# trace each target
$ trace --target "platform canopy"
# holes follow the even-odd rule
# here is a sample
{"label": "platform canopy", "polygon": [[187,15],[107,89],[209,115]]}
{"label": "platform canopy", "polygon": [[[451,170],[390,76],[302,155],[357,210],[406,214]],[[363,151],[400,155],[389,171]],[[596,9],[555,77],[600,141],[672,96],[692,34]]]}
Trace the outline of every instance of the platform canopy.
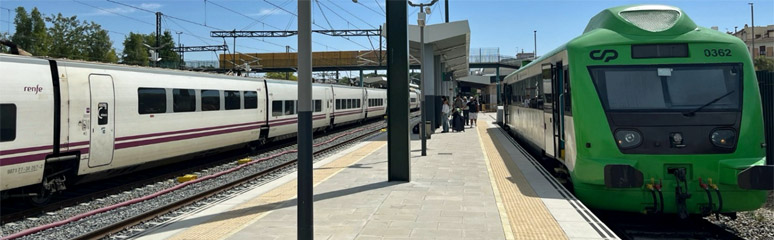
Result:
{"label": "platform canopy", "polygon": [[[441,62],[444,66],[443,72],[453,72],[455,80],[467,76],[469,72],[470,27],[467,20],[435,24],[425,26],[425,45],[433,45],[433,56],[440,56]],[[421,60],[420,47],[420,29],[418,25],[409,25],[409,42],[411,61],[412,64],[417,64]],[[386,36],[387,32],[385,30],[382,35]],[[415,17],[409,16],[415,22]]]}

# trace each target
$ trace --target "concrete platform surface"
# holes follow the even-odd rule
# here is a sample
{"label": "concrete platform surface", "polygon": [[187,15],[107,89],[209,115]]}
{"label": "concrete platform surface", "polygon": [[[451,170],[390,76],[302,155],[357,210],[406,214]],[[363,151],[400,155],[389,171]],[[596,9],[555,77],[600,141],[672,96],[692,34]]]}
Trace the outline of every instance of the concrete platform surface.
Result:
{"label": "concrete platform surface", "polygon": [[[428,142],[427,156],[420,156],[419,140],[412,140],[411,182],[387,182],[387,160],[386,133],[320,161],[315,165],[314,178],[315,185],[314,222],[315,239],[612,239],[617,238],[581,204],[534,166],[533,159],[525,155],[492,122],[493,118],[486,114],[480,114],[478,126],[459,133],[435,133]],[[296,239],[295,173],[209,208],[178,219],[173,223],[149,231],[140,239]]]}

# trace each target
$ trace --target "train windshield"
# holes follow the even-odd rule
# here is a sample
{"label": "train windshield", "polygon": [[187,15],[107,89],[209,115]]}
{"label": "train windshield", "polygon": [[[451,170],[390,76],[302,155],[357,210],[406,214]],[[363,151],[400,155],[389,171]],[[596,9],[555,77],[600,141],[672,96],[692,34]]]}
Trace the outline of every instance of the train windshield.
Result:
{"label": "train windshield", "polygon": [[696,110],[707,111],[738,111],[741,106],[741,64],[702,64],[700,65],[663,65],[641,66],[617,66],[589,67],[590,73],[605,109],[609,111],[680,111],[684,112]]}

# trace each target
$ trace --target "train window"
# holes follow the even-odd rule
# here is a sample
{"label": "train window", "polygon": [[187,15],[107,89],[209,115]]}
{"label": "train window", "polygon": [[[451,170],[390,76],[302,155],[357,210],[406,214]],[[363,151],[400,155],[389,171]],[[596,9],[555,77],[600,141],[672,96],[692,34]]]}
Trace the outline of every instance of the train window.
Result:
{"label": "train window", "polygon": [[346,101],[346,105],[345,107],[346,109],[350,109],[353,108],[353,99],[347,99]]}
{"label": "train window", "polygon": [[322,110],[322,101],[320,100],[314,100],[314,112],[321,112]]}
{"label": "train window", "polygon": [[238,91],[224,91],[224,95],[225,109],[226,110],[240,109],[240,99],[240,92]]}
{"label": "train window", "polygon": [[218,90],[201,90],[201,110],[204,111],[211,111],[220,110],[220,91]]}
{"label": "train window", "polygon": [[284,103],[284,115],[291,115],[295,114],[295,105],[294,107],[295,101],[287,100]]}
{"label": "train window", "polygon": [[256,109],[257,107],[257,92],[255,91],[245,91],[244,94],[244,108],[247,109]]}
{"label": "train window", "polygon": [[282,116],[283,114],[283,101],[272,101],[272,116]]}
{"label": "train window", "polygon": [[336,99],[336,104],[335,109],[337,110],[341,109],[341,99]]}
{"label": "train window", "polygon": [[196,110],[196,104],[195,91],[192,89],[173,89],[173,112],[192,112]]}
{"label": "train window", "polygon": [[16,112],[17,112],[15,104],[0,104],[0,142],[4,142],[11,141],[15,140],[16,134]]}
{"label": "train window", "polygon": [[361,108],[361,99],[356,99],[356,106],[354,107],[358,108]]}
{"label": "train window", "polygon": [[165,113],[167,104],[166,99],[166,90],[162,88],[138,88],[138,114],[144,114]]}

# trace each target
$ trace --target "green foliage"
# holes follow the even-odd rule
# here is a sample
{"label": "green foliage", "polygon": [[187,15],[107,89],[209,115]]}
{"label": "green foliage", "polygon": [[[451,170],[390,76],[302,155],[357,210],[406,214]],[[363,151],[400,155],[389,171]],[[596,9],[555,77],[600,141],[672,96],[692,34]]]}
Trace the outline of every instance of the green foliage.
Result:
{"label": "green foliage", "polygon": [[774,71],[774,60],[767,58],[764,56],[760,56],[756,58],[755,58],[753,62],[756,70],[760,71],[764,70],[769,71]]}
{"label": "green foliage", "polygon": [[[293,73],[277,72],[269,72],[265,74],[265,77],[271,79],[287,79],[297,81],[297,76],[293,75]],[[288,77],[290,78],[285,78]]]}
{"label": "green foliage", "polygon": [[46,21],[53,25],[49,28],[49,32],[51,39],[51,47],[48,54],[53,57],[76,59],[81,60],[86,58],[85,54],[82,51],[85,44],[85,37],[82,33],[86,30],[84,26],[81,26],[76,16],[66,17],[60,13],[46,18]]}
{"label": "green foliage", "polygon": [[33,40],[32,45],[24,49],[34,55],[39,56],[44,56],[48,55],[48,50],[51,43],[50,38],[48,34],[45,21],[41,14],[36,7],[31,12],[31,17],[32,29],[31,36]]}
{"label": "green foliage", "polygon": [[130,32],[123,42],[124,47],[122,57],[122,63],[126,64],[135,65],[148,66],[149,58],[148,60],[149,54],[147,48],[143,45],[144,39],[144,35],[139,33],[134,33]]}
{"label": "green foliage", "polygon": [[[102,29],[100,25],[93,22],[79,21],[76,16],[67,17],[59,14],[44,18],[37,8],[33,8],[29,16],[23,7],[17,7],[16,12],[16,17],[14,21],[17,30],[10,39],[18,46],[36,56],[48,56],[60,58],[108,62],[116,62],[115,51],[112,47],[112,42],[109,37],[106,30]],[[47,28],[47,22],[52,25]]]}
{"label": "green foliage", "polygon": [[11,39],[12,42],[16,44],[19,48],[26,49],[31,46],[33,41],[32,32],[32,21],[24,7],[18,7],[14,10],[16,11],[16,16],[14,20],[15,32]]}
{"label": "green foliage", "polygon": [[[172,34],[168,31],[164,31],[160,39],[160,44],[156,45],[156,36],[155,32],[144,35],[144,43],[152,47],[163,46],[162,48],[158,50],[158,55],[162,60],[158,63],[160,67],[161,66],[170,67],[175,67],[180,62],[180,58],[178,54],[171,49],[175,46]],[[146,47],[146,51],[148,50]]]}

